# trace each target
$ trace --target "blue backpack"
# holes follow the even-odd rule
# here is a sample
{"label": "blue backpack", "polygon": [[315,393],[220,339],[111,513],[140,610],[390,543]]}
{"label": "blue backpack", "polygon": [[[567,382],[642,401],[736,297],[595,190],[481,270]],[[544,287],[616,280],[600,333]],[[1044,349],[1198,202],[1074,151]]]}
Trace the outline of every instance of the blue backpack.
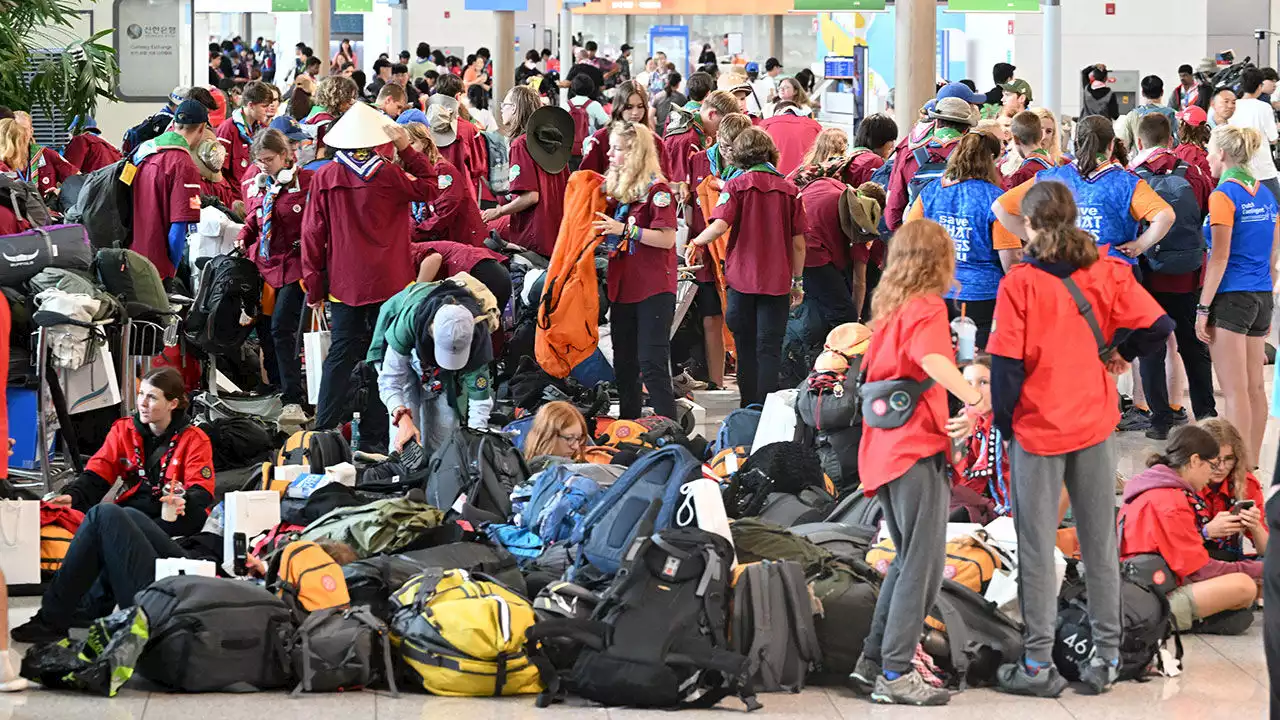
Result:
{"label": "blue backpack", "polygon": [[913,155],[918,164],[918,168],[913,176],[909,179],[907,188],[908,192],[908,208],[914,204],[924,187],[941,178],[947,166],[947,158],[942,158],[937,161],[933,160],[933,154],[927,146],[915,148]]}
{"label": "blue backpack", "polygon": [[537,475],[528,499],[519,510],[519,525],[538,535],[545,543],[567,542],[576,543],[582,540],[582,523],[592,504],[602,492],[602,485],[614,482],[626,469],[621,466],[584,464],[566,464],[549,467]]}
{"label": "blue backpack", "polygon": [[680,503],[680,490],[683,485],[701,477],[702,463],[683,446],[669,445],[641,457],[607,490],[597,499],[582,522],[585,539],[575,572],[585,563],[610,577],[619,570],[624,556],[636,537],[642,533],[648,535],[672,526],[676,510]]}
{"label": "blue backpack", "polygon": [[523,453],[525,446],[525,441],[528,433],[532,426],[536,414],[529,414],[510,423],[503,428],[502,432],[508,436],[515,448]]}
{"label": "blue backpack", "polygon": [[710,455],[712,458],[727,448],[734,447],[741,447],[750,448],[754,439],[762,413],[762,407],[758,405],[754,405],[734,410],[727,415],[720,426],[716,439],[711,448]]}
{"label": "blue backpack", "polygon": [[1205,245],[1201,230],[1203,215],[1190,182],[1185,178],[1189,166],[1184,162],[1179,162],[1173,170],[1164,174],[1155,174],[1145,167],[1138,170],[1137,175],[1148,183],[1156,193],[1172,207],[1175,213],[1175,222],[1161,241],[1146,251],[1145,255],[1153,271],[1169,274],[1183,274],[1197,271],[1203,263]]}

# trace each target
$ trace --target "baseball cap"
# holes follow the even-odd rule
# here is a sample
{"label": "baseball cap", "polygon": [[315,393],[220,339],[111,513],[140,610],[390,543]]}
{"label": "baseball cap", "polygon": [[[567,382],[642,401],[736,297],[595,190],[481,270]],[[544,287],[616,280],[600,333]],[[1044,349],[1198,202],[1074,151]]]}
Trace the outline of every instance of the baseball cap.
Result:
{"label": "baseball cap", "polygon": [[628,52],[634,48],[630,45],[625,43],[620,47],[620,52],[623,53]]}
{"label": "baseball cap", "polygon": [[175,86],[169,95],[170,104],[176,105],[180,104],[183,100],[187,99],[191,92],[191,86],[181,86]]}
{"label": "baseball cap", "polygon": [[746,72],[751,73],[759,73],[759,64],[753,61],[746,63],[745,68]]}
{"label": "baseball cap", "polygon": [[1002,84],[1001,88],[1009,93],[1024,95],[1028,104],[1032,102],[1033,98],[1032,89],[1028,82],[1022,79],[1015,79],[1007,83]]}
{"label": "baseball cap", "polygon": [[201,103],[195,100],[188,99],[181,102],[177,107],[174,114],[174,123],[180,125],[193,125],[204,124],[208,122],[208,109]]}
{"label": "baseball cap", "polygon": [[445,304],[438,309],[432,321],[432,336],[434,340],[435,360],[439,367],[445,370],[456,371],[464,368],[470,356],[475,320],[471,312],[462,306],[455,304]]}
{"label": "baseball cap", "polygon": [[406,125],[415,122],[425,125],[429,125],[429,121],[426,115],[423,111],[416,108],[412,108],[403,112],[396,118],[396,122],[401,125]]}
{"label": "baseball cap", "polygon": [[299,142],[311,139],[311,138],[294,118],[286,115],[275,118],[270,124],[270,128],[282,132],[289,140]]}
{"label": "baseball cap", "polygon": [[1207,114],[1205,110],[1196,105],[1192,105],[1179,112],[1176,117],[1179,121],[1184,122],[1192,126],[1199,126],[1207,123]]}
{"label": "baseball cap", "polygon": [[972,90],[967,86],[959,82],[954,82],[948,84],[939,90],[935,98],[935,104],[947,98],[959,98],[970,104],[977,105],[985,104],[986,100],[986,95]]}

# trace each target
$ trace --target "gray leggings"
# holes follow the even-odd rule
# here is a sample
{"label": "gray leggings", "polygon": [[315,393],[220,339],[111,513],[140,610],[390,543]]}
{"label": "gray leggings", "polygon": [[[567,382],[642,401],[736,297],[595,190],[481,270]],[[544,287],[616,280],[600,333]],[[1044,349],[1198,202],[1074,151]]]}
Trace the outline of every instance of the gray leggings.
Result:
{"label": "gray leggings", "polygon": [[1098,656],[1108,660],[1117,659],[1120,636],[1120,585],[1115,516],[1115,466],[1113,441],[1110,437],[1097,445],[1061,455],[1041,456],[1026,451],[1014,438],[1012,456],[1013,508],[1018,541],[1019,597],[1023,615],[1026,658],[1039,663],[1051,663],[1058,606],[1058,591],[1054,567],[1060,491],[1065,483],[1076,521],[1088,593],[1089,612]]}

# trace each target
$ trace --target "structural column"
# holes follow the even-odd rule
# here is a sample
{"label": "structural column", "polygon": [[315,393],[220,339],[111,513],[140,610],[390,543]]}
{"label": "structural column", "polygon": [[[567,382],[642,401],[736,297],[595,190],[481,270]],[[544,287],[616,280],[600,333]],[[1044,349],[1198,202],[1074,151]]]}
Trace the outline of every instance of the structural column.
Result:
{"label": "structural column", "polygon": [[769,56],[781,59],[784,55],[783,48],[783,16],[779,15],[772,15],[768,17],[769,37]]}
{"label": "structural column", "polygon": [[936,0],[896,0],[896,47],[895,70],[896,81],[895,116],[900,135],[905,136],[914,125],[919,109],[934,96],[936,64]]}
{"label": "structural column", "polygon": [[[329,51],[331,8],[331,0],[311,0],[312,21],[313,29],[313,41],[312,46],[316,57],[320,58],[322,62],[322,68],[327,68],[331,56]],[[287,48],[281,47],[277,54],[288,55]]]}
{"label": "structural column", "polygon": [[[566,78],[570,69],[574,63],[572,44],[573,29],[572,22],[572,14],[566,3],[561,9],[560,38],[560,62],[561,66],[560,77],[562,81]],[[563,86],[560,90],[560,107],[568,108],[568,88]]]}
{"label": "structural column", "polygon": [[515,60],[514,55],[515,33],[515,12],[509,11],[495,11],[497,30],[497,37],[496,46],[493,50],[494,71],[494,86],[495,98],[504,98],[514,83],[514,76]]}
{"label": "structural column", "polygon": [[1054,113],[1055,117],[1060,117],[1062,110],[1062,51],[1061,36],[1062,32],[1061,19],[1061,0],[1040,0],[1043,13],[1043,86],[1042,105]]}

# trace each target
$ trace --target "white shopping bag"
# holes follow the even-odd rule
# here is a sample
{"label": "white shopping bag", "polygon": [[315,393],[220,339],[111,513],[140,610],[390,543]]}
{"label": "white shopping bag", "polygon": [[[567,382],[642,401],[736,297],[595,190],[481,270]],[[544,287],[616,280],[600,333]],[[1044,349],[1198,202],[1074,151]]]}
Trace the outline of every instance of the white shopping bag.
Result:
{"label": "white shopping bag", "polygon": [[58,368],[58,377],[65,394],[68,413],[73,415],[115,405],[121,402],[120,389],[115,362],[109,347],[104,344],[97,348],[95,360],[72,370]]}
{"label": "white shopping bag", "polygon": [[40,584],[40,572],[40,503],[36,501],[22,501],[0,500],[0,565],[8,585]]}
{"label": "white shopping bag", "polygon": [[752,445],[752,452],[771,443],[795,441],[797,424],[796,404],[798,396],[798,389],[786,389],[773,392],[766,397],[759,424]]}
{"label": "white shopping bag", "polygon": [[155,581],[166,577],[188,575],[207,577],[216,577],[216,565],[212,561],[183,558],[156,558]]}
{"label": "white shopping bag", "polygon": [[233,574],[235,557],[234,544],[234,536],[239,533],[243,533],[248,544],[256,536],[280,523],[280,494],[272,489],[264,491],[244,491],[227,493],[224,500],[224,568],[229,574]]}
{"label": "white shopping bag", "polygon": [[323,311],[313,313],[312,329],[304,334],[305,371],[307,384],[307,395],[309,404],[318,405],[319,401],[324,362],[327,357],[331,342],[331,336]]}
{"label": "white shopping bag", "polygon": [[[724,507],[721,487],[718,482],[704,476],[684,484],[681,488],[682,499],[675,518],[676,525],[682,527],[695,526],[703,530],[722,536],[733,546],[733,540],[727,513]],[[732,564],[736,566],[736,556]]]}

